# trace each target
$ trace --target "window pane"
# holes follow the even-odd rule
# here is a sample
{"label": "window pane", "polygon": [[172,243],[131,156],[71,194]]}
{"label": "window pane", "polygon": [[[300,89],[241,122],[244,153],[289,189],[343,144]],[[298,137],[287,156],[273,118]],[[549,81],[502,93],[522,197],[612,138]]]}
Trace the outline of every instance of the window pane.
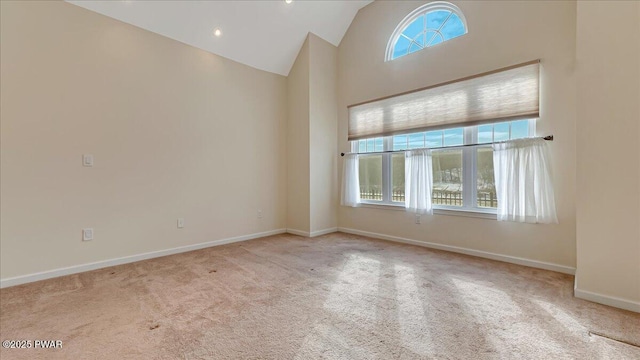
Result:
{"label": "window pane", "polygon": [[405,157],[404,153],[399,154],[392,154],[392,194],[391,199],[395,202],[404,202],[405,198],[404,196],[405,192]]}
{"label": "window pane", "polygon": [[394,48],[393,58],[399,57],[407,54],[409,45],[410,45],[410,40],[402,36],[400,36],[397,41]]}
{"label": "window pane", "polygon": [[488,147],[484,147],[477,149],[477,207],[497,208],[497,200],[494,177],[493,156],[492,148]]}
{"label": "window pane", "polygon": [[423,148],[425,147],[424,138],[424,133],[420,132],[422,133],[419,133],[409,134],[409,147],[410,149]]}
{"label": "window pane", "polygon": [[369,152],[374,151],[375,145],[374,143],[375,139],[369,139],[365,140],[367,141],[366,151]]}
{"label": "window pane", "polygon": [[448,21],[447,21],[441,30],[441,32],[446,40],[465,34],[465,30],[464,25],[458,15],[452,14]]}
{"label": "window pane", "polygon": [[432,200],[434,205],[463,206],[462,195],[462,176],[462,150],[441,150],[432,152],[433,170],[433,187]]}
{"label": "window pane", "polygon": [[366,152],[366,140],[359,140],[358,143],[358,153],[359,151],[361,153]]}
{"label": "window pane", "polygon": [[424,30],[424,16],[420,16],[415,20],[408,26],[405,29],[402,33],[404,35],[411,39],[413,39]]}
{"label": "window pane", "polygon": [[436,41],[438,37],[438,33],[434,31],[427,31],[426,33],[425,42],[427,46],[429,46],[433,45]]}
{"label": "window pane", "polygon": [[412,42],[409,48],[409,53],[411,53],[422,49],[422,47],[415,42]]}
{"label": "window pane", "polygon": [[384,150],[384,137],[378,137],[376,138],[372,138],[368,139],[358,140],[358,152],[360,153],[375,152]]}
{"label": "window pane", "polygon": [[492,142],[493,129],[493,125],[481,125],[479,126],[478,127],[478,143],[488,143]]}
{"label": "window pane", "polygon": [[378,151],[383,151],[383,138],[380,137],[375,139],[375,150],[373,151],[380,152]]}
{"label": "window pane", "polygon": [[429,45],[430,46],[432,46],[443,42],[444,40],[442,36],[443,35],[437,34],[436,35],[431,41]]}
{"label": "window pane", "polygon": [[424,33],[420,33],[420,34],[416,36],[416,37],[412,40],[423,48],[425,45],[425,35]]}
{"label": "window pane", "polygon": [[463,128],[457,128],[453,129],[450,129],[444,130],[444,146],[451,146],[462,145],[463,143]]}
{"label": "window pane", "polygon": [[509,124],[508,122],[504,122],[502,123],[498,123],[494,125],[494,141],[498,142],[499,141],[504,141],[509,140]]}
{"label": "window pane", "polygon": [[527,120],[521,120],[519,121],[515,121],[511,122],[511,139],[514,139],[525,138],[529,136],[529,121]]}
{"label": "window pane", "polygon": [[359,163],[359,174],[361,198],[363,200],[375,200],[382,201],[382,155],[370,155],[368,156],[360,156]]}
{"label": "window pane", "polygon": [[407,139],[408,139],[407,135],[395,135],[397,136],[393,136],[393,149],[394,151],[407,149]]}
{"label": "window pane", "polygon": [[436,10],[438,11],[434,11],[427,13],[426,17],[427,19],[427,28],[429,29],[438,30],[447,18],[451,12],[450,11],[442,10]]}
{"label": "window pane", "polygon": [[426,132],[426,135],[427,147],[441,147],[443,146],[442,141],[443,135],[443,131],[441,130],[437,130],[439,131],[432,131]]}

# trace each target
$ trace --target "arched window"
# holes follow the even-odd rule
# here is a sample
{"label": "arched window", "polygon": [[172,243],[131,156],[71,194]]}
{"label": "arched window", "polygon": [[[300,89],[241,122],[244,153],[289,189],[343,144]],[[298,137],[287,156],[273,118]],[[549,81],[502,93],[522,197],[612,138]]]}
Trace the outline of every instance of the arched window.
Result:
{"label": "arched window", "polygon": [[460,9],[456,6],[447,2],[438,1],[426,4],[416,9],[404,18],[398,25],[392,35],[388,43],[386,52],[385,61],[393,60],[397,58],[435,45],[467,33],[466,19]]}

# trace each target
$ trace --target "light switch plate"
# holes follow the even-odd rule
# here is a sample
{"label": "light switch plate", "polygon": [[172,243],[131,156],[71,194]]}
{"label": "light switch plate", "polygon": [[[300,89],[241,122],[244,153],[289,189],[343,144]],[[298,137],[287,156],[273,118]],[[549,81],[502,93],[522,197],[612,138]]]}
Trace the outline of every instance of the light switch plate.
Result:
{"label": "light switch plate", "polygon": [[94,236],[92,228],[86,228],[82,230],[83,240],[84,241],[89,241],[93,240],[93,236]]}
{"label": "light switch plate", "polygon": [[184,228],[184,218],[178,218],[177,221],[177,228],[181,229]]}
{"label": "light switch plate", "polygon": [[88,167],[92,167],[94,163],[93,155],[89,154],[83,154],[83,166]]}

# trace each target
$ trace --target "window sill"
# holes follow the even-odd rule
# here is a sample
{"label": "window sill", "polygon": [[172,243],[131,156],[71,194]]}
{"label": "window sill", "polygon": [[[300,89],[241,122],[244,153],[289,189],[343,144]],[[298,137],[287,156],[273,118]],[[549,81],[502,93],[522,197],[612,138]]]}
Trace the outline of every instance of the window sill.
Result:
{"label": "window sill", "polygon": [[480,218],[484,219],[497,220],[497,216],[496,212],[492,212],[491,210],[483,211],[466,210],[458,209],[438,208],[434,208],[434,214],[441,215],[460,216],[465,217]]}
{"label": "window sill", "polygon": [[379,209],[388,210],[401,211],[405,211],[404,205],[397,205],[381,203],[371,203],[363,202],[357,207],[368,208]]}
{"label": "window sill", "polygon": [[[439,215],[456,216],[478,218],[497,220],[497,215],[495,211],[489,210],[484,211],[478,210],[479,211],[471,210],[450,208],[440,207],[434,207],[433,215]],[[369,203],[363,202],[357,207],[376,209],[398,211],[405,211],[404,205],[398,205],[379,203]]]}

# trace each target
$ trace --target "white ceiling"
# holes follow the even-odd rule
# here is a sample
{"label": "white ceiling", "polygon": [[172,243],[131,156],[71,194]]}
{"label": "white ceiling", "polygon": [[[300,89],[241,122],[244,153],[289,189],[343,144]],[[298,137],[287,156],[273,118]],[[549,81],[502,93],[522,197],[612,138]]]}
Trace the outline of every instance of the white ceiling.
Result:
{"label": "white ceiling", "polygon": [[[306,37],[307,33],[311,32],[337,46],[340,42],[358,10],[373,1],[348,0],[344,1],[327,1],[295,0],[290,4],[286,4],[284,0],[238,1],[155,1],[113,0],[92,1],[80,0],[67,0],[68,2],[156,33],[256,68],[283,75],[288,74]],[[224,34],[219,38],[212,36],[214,28],[220,28]]]}

